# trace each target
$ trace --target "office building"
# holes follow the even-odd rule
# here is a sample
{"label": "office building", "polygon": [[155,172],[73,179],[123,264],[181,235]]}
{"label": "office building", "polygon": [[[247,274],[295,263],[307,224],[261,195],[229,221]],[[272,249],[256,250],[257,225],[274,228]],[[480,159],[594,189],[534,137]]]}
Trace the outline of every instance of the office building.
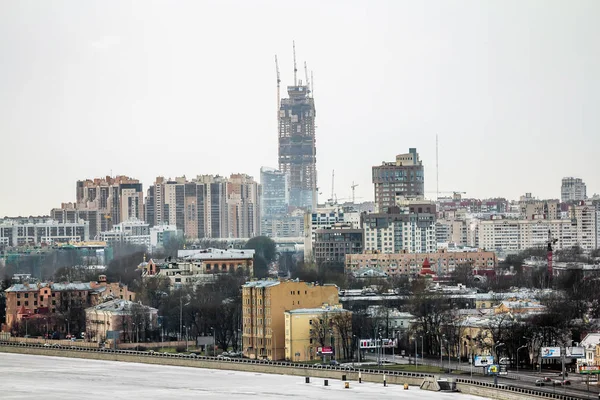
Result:
{"label": "office building", "polygon": [[322,266],[328,264],[338,265],[343,266],[347,254],[359,254],[363,252],[363,235],[364,233],[362,229],[354,229],[351,225],[345,224],[336,224],[329,228],[316,230],[315,239],[313,246],[314,256],[317,265]]}

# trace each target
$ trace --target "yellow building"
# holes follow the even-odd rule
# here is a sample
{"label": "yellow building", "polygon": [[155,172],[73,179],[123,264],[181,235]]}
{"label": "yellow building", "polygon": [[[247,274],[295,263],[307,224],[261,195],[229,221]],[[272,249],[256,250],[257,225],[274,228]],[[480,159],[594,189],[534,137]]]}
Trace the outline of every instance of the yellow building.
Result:
{"label": "yellow building", "polygon": [[275,360],[283,359],[285,352],[285,333],[284,312],[295,309],[320,307],[324,304],[339,304],[338,287],[334,285],[319,285],[312,283],[293,281],[261,280],[248,282],[242,286],[243,318],[243,352],[245,357]]}
{"label": "yellow building", "polygon": [[[318,308],[306,308],[287,311],[284,313],[285,317],[285,359],[295,361],[307,361],[320,358],[319,347],[329,347],[333,348],[332,358],[344,358],[344,353],[349,351],[352,345],[352,313],[338,305],[330,306],[324,305]],[[330,355],[327,351],[325,355]]]}

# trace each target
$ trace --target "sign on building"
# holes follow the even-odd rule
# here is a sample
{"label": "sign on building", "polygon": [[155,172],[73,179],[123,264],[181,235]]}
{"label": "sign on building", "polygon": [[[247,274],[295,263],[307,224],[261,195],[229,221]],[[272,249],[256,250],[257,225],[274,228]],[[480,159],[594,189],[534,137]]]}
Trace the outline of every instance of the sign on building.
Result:
{"label": "sign on building", "polygon": [[494,364],[494,357],[488,355],[484,356],[478,355],[474,357],[474,366],[477,367],[486,367],[490,365]]}
{"label": "sign on building", "polygon": [[555,358],[560,358],[561,356],[561,351],[560,347],[542,347],[541,350],[541,357],[542,359]]}
{"label": "sign on building", "polygon": [[329,355],[334,353],[333,348],[329,346],[324,346],[326,347],[318,347],[317,352],[322,355]]}
{"label": "sign on building", "polygon": [[585,358],[585,351],[584,347],[567,347],[566,350],[566,357],[575,358]]}

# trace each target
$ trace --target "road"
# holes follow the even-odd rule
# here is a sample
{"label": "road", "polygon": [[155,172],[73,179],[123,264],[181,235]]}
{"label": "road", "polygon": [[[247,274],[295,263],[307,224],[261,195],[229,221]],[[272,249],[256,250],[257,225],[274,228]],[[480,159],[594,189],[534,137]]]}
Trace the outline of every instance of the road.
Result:
{"label": "road", "polygon": [[[553,386],[546,383],[545,386],[536,386],[535,381],[542,378],[547,377],[553,380],[560,380],[563,378],[556,372],[546,372],[540,373],[536,371],[519,369],[518,375],[516,369],[509,369],[507,376],[498,376],[498,384],[504,384],[524,388],[533,389],[550,393],[563,394],[584,398],[595,399],[599,399],[599,387],[593,384],[589,384],[589,391],[586,382],[586,376],[573,373],[566,378],[571,382],[571,386]],[[456,360],[452,360],[450,364],[452,371],[460,370],[467,374],[444,374],[443,378],[458,377],[471,379],[482,382],[493,382],[493,377],[483,375],[483,367],[472,367],[468,364],[464,363],[458,364]],[[396,355],[387,354],[382,356],[382,360],[398,364],[414,364],[414,358],[403,357]],[[418,365],[424,365],[440,367],[440,359],[418,359]],[[370,353],[365,356],[365,359],[371,362],[376,362],[377,358],[376,354]],[[442,368],[448,368],[448,362],[446,358],[443,362]]]}

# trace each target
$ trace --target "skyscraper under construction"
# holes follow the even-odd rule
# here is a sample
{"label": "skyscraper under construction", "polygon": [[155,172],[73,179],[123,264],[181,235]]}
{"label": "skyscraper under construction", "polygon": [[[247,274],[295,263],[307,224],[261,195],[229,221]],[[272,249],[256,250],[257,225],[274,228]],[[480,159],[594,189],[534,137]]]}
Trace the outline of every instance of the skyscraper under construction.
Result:
{"label": "skyscraper under construction", "polygon": [[315,138],[315,117],[316,113],[305,64],[306,82],[296,80],[297,71],[294,50],[294,86],[287,86],[288,98],[284,98],[279,101],[279,88],[280,82],[278,65],[277,70],[278,99],[279,107],[278,115],[279,159],[279,170],[289,175],[289,206],[315,210],[317,203],[316,143]]}

